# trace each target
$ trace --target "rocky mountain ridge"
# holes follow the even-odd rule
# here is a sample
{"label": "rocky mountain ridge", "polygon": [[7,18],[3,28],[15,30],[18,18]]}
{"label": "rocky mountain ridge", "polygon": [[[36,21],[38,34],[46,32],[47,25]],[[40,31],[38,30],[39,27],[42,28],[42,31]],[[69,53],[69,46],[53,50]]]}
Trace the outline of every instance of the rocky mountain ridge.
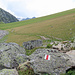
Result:
{"label": "rocky mountain ridge", "polygon": [[0,22],[7,23],[15,22],[19,21],[17,18],[8,12],[4,10],[1,8],[0,9]]}
{"label": "rocky mountain ridge", "polygon": [[16,18],[20,21],[22,21],[32,19],[37,18],[35,17],[30,18],[26,17],[28,18]]}

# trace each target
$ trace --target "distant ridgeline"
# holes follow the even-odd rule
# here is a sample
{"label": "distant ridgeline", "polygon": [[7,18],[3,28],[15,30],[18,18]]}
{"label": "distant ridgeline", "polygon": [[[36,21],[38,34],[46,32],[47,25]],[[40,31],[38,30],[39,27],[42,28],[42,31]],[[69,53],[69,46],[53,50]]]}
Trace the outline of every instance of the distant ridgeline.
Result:
{"label": "distant ridgeline", "polygon": [[4,10],[1,8],[0,9],[0,23],[8,23],[15,22],[19,21],[17,18],[8,12]]}
{"label": "distant ridgeline", "polygon": [[34,17],[30,18],[16,18],[20,21],[27,20],[36,18],[37,17]]}

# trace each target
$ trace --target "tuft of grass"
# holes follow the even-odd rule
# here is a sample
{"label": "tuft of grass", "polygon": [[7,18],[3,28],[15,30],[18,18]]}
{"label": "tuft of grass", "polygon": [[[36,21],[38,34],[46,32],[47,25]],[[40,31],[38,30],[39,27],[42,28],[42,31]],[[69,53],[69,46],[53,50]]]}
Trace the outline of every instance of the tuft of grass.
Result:
{"label": "tuft of grass", "polygon": [[38,47],[30,50],[26,50],[26,55],[28,55],[28,56],[32,54],[36,49],[40,48],[41,49],[45,47]]}
{"label": "tuft of grass", "polygon": [[75,70],[69,70],[67,73],[63,74],[60,75],[75,75]]}
{"label": "tuft of grass", "polygon": [[74,50],[75,50],[75,47],[72,47],[69,49]]}
{"label": "tuft of grass", "polygon": [[47,48],[52,48],[52,45],[51,44],[47,44]]}
{"label": "tuft of grass", "polygon": [[24,71],[20,70],[18,70],[19,75],[34,75],[34,71],[29,69],[28,69]]}

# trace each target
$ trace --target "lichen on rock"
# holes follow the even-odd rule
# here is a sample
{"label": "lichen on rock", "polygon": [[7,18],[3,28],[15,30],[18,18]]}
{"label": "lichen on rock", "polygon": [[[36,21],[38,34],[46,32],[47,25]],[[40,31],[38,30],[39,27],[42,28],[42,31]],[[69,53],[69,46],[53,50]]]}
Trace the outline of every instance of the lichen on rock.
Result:
{"label": "lichen on rock", "polygon": [[18,75],[18,73],[16,69],[2,69],[4,70],[0,70],[0,75]]}
{"label": "lichen on rock", "polygon": [[0,43],[0,65],[4,66],[8,68],[15,68],[21,63],[25,62],[27,58],[26,54],[25,49],[19,46],[18,44],[14,43]]}

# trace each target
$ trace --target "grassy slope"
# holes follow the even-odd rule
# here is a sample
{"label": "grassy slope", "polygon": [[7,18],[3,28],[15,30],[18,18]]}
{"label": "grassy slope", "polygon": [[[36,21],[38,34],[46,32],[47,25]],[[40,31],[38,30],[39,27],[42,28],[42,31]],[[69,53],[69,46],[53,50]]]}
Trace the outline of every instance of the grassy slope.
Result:
{"label": "grassy slope", "polygon": [[7,42],[15,42],[21,45],[23,45],[21,44],[25,41],[36,39],[40,39],[40,37],[41,35],[47,37],[51,37],[53,36],[59,38],[63,38],[61,39],[66,40],[72,38],[74,35],[75,37],[75,32],[74,34],[75,30],[75,9],[71,9],[73,10],[70,10],[58,13],[51,15],[46,16],[34,19],[24,21],[11,23],[5,24],[0,24],[0,29],[5,30],[9,30],[10,32],[10,34],[8,36]]}
{"label": "grassy slope", "polygon": [[66,15],[73,13],[75,13],[75,9],[70,9],[72,10],[69,10],[58,13],[46,16],[38,18],[28,20],[17,22],[4,24],[0,24],[0,29],[4,30],[7,29],[13,28],[26,25],[29,24],[35,23],[47,20],[54,18],[55,18]]}

